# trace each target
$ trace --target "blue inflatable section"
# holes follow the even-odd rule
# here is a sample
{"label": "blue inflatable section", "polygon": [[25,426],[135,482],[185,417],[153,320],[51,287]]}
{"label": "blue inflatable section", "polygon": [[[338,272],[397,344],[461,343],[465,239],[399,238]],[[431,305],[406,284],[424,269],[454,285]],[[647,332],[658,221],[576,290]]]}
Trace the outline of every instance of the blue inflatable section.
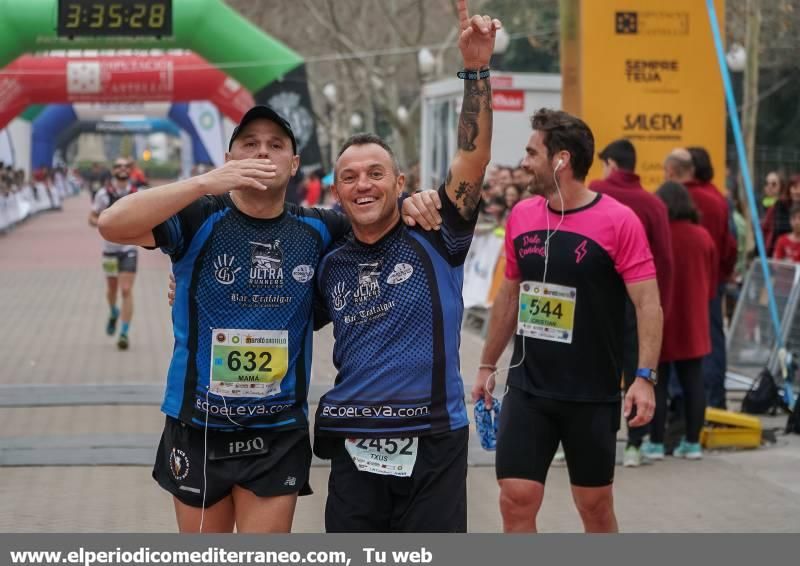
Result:
{"label": "blue inflatable section", "polygon": [[56,148],[56,139],[61,132],[67,128],[77,120],[77,116],[71,104],[50,104],[33,120],[32,125],[31,164],[33,169],[52,166],[53,158]]}
{"label": "blue inflatable section", "polygon": [[[33,169],[52,166],[56,150],[65,146],[81,133],[90,131],[108,134],[109,129],[103,129],[99,124],[79,121],[72,104],[50,104],[32,122],[31,164]],[[212,161],[188,114],[189,103],[177,103],[172,105],[167,119],[161,118],[154,118],[146,120],[114,123],[116,128],[125,133],[140,133],[163,132],[175,135],[179,134],[178,127],[188,133],[192,141],[193,163],[211,163]]]}

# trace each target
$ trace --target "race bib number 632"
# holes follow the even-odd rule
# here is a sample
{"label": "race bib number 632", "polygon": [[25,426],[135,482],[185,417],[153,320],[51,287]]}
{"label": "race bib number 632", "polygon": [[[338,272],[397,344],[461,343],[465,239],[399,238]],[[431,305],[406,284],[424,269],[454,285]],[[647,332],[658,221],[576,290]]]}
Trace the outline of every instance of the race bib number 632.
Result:
{"label": "race bib number 632", "polygon": [[261,398],[280,394],[281,383],[288,370],[289,352],[287,331],[223,329],[212,329],[210,391],[219,395],[235,397],[256,397]]}

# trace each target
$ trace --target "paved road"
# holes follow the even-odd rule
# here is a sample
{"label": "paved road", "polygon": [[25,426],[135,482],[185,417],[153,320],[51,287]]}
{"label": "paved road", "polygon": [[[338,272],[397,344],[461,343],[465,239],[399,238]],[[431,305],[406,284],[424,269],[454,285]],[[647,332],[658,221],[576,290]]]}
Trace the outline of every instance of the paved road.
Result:
{"label": "paved road", "polygon": [[[0,240],[0,446],[0,532],[171,532],[175,529],[170,499],[150,478],[148,463],[164,419],[157,406],[172,346],[169,311],[165,299],[168,260],[157,252],[142,252],[135,292],[136,309],[129,352],[118,352],[103,330],[107,308],[103,297],[104,284],[99,262],[100,239],[87,225],[88,198],[83,195],[67,200],[63,211],[39,215]],[[616,500],[621,527],[628,532],[800,531],[800,437],[778,437],[778,443],[752,452],[713,452],[700,462],[669,461],[636,470],[618,468]],[[472,449],[469,479],[469,525],[472,532],[497,532],[501,527],[497,504],[497,489],[490,455]],[[580,524],[572,506],[566,469],[555,467],[550,474],[540,524],[543,531],[580,531]],[[318,464],[311,472],[316,495],[300,500],[294,530],[305,532],[321,532],[328,469]],[[332,336],[324,331],[315,337],[314,376],[315,390],[324,389],[335,376],[330,360]],[[467,330],[462,334],[462,366],[469,382],[478,361],[482,340]],[[91,465],[111,462],[140,463],[136,465]],[[782,420],[767,420],[767,426],[782,426]]]}

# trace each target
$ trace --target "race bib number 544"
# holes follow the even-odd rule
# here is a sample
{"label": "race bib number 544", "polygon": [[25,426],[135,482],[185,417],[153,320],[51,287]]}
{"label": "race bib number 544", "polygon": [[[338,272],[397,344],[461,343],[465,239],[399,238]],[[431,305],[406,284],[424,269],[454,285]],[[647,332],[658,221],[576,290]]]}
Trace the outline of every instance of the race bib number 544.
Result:
{"label": "race bib number 544", "polygon": [[577,300],[575,288],[547,283],[532,281],[523,281],[520,287],[519,311],[518,318],[517,333],[524,336],[545,340],[566,343],[571,343],[574,329],[574,314]]}
{"label": "race bib number 544", "polygon": [[262,330],[214,329],[211,334],[211,354],[210,391],[215,394],[231,397],[266,397],[280,394],[281,382],[287,373],[289,356],[287,331]]}

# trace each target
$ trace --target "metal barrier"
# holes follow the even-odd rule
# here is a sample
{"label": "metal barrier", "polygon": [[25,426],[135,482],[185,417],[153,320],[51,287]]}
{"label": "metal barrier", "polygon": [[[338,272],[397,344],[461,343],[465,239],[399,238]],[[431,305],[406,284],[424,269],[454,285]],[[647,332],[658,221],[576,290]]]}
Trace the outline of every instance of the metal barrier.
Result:
{"label": "metal barrier", "polygon": [[[727,336],[727,372],[726,389],[731,390],[747,390],[763,367],[767,367],[778,380],[782,381],[774,329],[769,312],[767,291],[762,270],[758,262],[753,262],[746,276]],[[797,305],[800,300],[800,264],[769,259],[768,263],[781,324],[781,342],[788,351],[800,354],[800,313]]]}

